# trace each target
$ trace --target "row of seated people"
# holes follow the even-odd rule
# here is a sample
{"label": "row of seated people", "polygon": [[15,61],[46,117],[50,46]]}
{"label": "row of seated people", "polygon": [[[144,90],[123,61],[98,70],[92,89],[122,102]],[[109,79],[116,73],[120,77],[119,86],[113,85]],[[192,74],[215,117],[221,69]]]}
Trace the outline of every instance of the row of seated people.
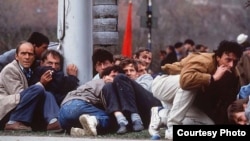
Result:
{"label": "row of seated people", "polygon": [[[113,55],[101,49],[95,51],[92,59],[99,76],[88,82],[78,87],[77,68],[74,64],[67,65],[67,76],[62,73],[63,56],[55,50],[47,50],[42,55],[39,65],[34,68],[31,66],[36,62],[35,55],[35,50],[32,44],[26,41],[20,43],[16,50],[15,60],[4,67],[0,74],[0,86],[1,102],[3,105],[0,109],[1,124],[4,125],[4,130],[24,130],[29,131],[33,129],[30,126],[34,123],[33,119],[37,111],[47,127],[46,130],[51,131],[59,131],[64,130],[73,135],[96,135],[108,130],[105,129],[113,129],[119,134],[124,134],[130,130],[138,132],[147,127],[152,138],[160,138],[158,129],[162,125],[166,126],[165,138],[172,139],[173,133],[173,125],[188,124],[225,124],[229,123],[227,117],[227,107],[234,101],[236,96],[239,91],[239,80],[235,67],[242,54],[241,46],[237,43],[232,41],[222,41],[219,45],[215,53],[192,53],[180,61],[162,66],[165,73],[154,77],[146,72],[147,64],[132,58],[127,58],[123,60],[117,65],[113,65]],[[106,52],[106,58],[101,58],[102,55],[95,56],[99,51]]]}

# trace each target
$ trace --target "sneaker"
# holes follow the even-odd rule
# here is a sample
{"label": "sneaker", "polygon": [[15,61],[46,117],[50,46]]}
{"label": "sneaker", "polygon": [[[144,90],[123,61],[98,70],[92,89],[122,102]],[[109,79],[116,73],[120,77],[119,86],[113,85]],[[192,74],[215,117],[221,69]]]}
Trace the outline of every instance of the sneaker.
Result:
{"label": "sneaker", "polygon": [[144,128],[144,127],[141,121],[137,120],[133,122],[133,131],[134,131],[138,132],[143,130]]}
{"label": "sneaker", "polygon": [[55,122],[47,125],[47,130],[48,132],[52,132],[57,133],[58,132],[62,132],[63,130],[60,125],[58,121]]}
{"label": "sneaker", "polygon": [[84,114],[80,116],[79,119],[80,122],[83,127],[84,131],[85,129],[85,133],[87,136],[91,136],[89,135],[94,136],[92,135],[96,136],[97,135],[97,131],[96,126],[97,128],[97,123],[98,123],[96,118],[95,116],[91,116],[87,114]]}
{"label": "sneaker", "polygon": [[127,128],[125,124],[124,123],[120,123],[119,126],[120,126],[116,133],[118,134],[122,134],[127,133]]}
{"label": "sneaker", "polygon": [[151,110],[151,117],[149,127],[148,129],[149,133],[152,137],[155,136],[157,137],[160,136],[159,133],[159,129],[161,125],[161,119],[159,115],[159,107],[152,107]]}
{"label": "sneaker", "polygon": [[165,139],[167,139],[172,140],[173,138],[173,128],[168,128],[165,132]]}
{"label": "sneaker", "polygon": [[81,137],[85,136],[85,130],[81,128],[78,128],[72,127],[70,131],[70,135],[73,137]]}
{"label": "sneaker", "polygon": [[12,124],[6,124],[4,130],[7,131],[32,131],[31,127],[27,126],[20,122],[16,122]]}

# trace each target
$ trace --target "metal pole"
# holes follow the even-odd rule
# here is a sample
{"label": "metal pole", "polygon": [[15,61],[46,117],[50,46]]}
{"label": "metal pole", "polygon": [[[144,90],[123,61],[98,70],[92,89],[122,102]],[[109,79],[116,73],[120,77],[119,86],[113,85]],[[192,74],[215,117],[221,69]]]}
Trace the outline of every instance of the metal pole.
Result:
{"label": "metal pole", "polygon": [[80,85],[92,79],[92,59],[91,59],[93,51],[92,22],[92,0],[58,0],[58,37],[65,60],[64,65],[64,72],[67,65],[72,63],[78,66],[78,77],[80,81]]}
{"label": "metal pole", "polygon": [[152,36],[151,32],[152,26],[152,1],[151,0],[147,0],[147,20],[148,34],[148,49],[151,50],[152,48]]}

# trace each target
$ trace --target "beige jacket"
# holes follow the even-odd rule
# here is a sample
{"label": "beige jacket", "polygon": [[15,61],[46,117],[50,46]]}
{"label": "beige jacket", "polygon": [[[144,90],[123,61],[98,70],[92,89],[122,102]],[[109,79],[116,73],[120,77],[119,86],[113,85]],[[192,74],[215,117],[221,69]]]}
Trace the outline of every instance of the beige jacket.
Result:
{"label": "beige jacket", "polygon": [[210,83],[211,75],[216,71],[217,65],[215,58],[214,53],[192,53],[185,58],[180,61],[181,62],[176,62],[172,64],[167,64],[163,66],[161,68],[169,74],[180,74],[180,85],[182,89],[186,89],[186,90],[203,88],[209,85]]}
{"label": "beige jacket", "polygon": [[24,89],[28,88],[28,83],[26,78],[24,74],[18,64],[16,60],[14,60],[9,64],[1,71],[0,76],[0,104],[1,102],[0,111],[0,120],[9,112],[17,106],[17,105],[20,101],[20,94]]}

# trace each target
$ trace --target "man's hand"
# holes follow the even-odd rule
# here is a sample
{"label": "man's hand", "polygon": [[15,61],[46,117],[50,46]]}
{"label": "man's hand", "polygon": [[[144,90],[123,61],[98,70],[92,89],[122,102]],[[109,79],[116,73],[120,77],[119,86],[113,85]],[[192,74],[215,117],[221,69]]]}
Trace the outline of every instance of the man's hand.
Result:
{"label": "man's hand", "polygon": [[69,64],[66,69],[68,75],[70,75],[77,76],[78,70],[77,66],[73,64]]}
{"label": "man's hand", "polygon": [[114,78],[108,75],[104,76],[103,77],[102,79],[103,79],[105,83],[109,82],[113,82],[113,80]]}
{"label": "man's hand", "polygon": [[217,69],[214,75],[213,76],[214,81],[220,80],[225,73],[227,71],[231,72],[231,70],[227,67],[223,65],[222,65],[218,67],[217,68]]}
{"label": "man's hand", "polygon": [[45,86],[46,85],[52,80],[52,76],[53,72],[52,70],[48,70],[41,76],[40,80],[40,84],[41,83]]}

